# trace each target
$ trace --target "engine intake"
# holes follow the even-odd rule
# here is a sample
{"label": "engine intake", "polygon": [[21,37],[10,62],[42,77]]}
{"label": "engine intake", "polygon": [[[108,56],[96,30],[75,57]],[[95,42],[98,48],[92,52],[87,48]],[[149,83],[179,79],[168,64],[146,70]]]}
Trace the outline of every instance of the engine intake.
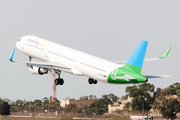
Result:
{"label": "engine intake", "polygon": [[43,68],[39,67],[38,72],[40,75],[47,74],[48,72],[48,70]]}
{"label": "engine intake", "polygon": [[41,75],[49,73],[48,72],[48,70],[44,68],[32,66],[30,67],[29,68],[30,72],[33,74]]}

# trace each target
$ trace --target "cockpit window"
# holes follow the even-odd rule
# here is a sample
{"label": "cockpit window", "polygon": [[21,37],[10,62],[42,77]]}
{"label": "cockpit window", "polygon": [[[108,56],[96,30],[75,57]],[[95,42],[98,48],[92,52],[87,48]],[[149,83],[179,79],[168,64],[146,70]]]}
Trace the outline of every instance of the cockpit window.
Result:
{"label": "cockpit window", "polygon": [[19,39],[19,43],[21,40],[22,39]]}

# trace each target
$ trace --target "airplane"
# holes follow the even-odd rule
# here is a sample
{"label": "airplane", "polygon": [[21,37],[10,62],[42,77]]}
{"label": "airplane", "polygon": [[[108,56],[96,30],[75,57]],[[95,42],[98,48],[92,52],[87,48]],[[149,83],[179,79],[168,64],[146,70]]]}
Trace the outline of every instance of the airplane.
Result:
{"label": "airplane", "polygon": [[[37,37],[33,35],[27,35],[20,38],[16,43],[16,48],[21,52],[29,57],[29,61],[17,61],[13,60],[15,52],[15,48],[9,58],[11,62],[21,63],[25,63],[29,69],[32,74],[36,74],[40,75],[47,74],[49,70],[54,70],[58,77],[54,81],[55,85],[64,85],[64,80],[60,76],[62,72],[69,73],[75,75],[88,77],[88,84],[97,84],[98,81],[105,83],[114,84],[134,84],[148,82],[148,79],[156,78],[160,78],[171,77],[167,75],[142,75],[141,72],[144,61],[149,61],[162,59],[167,57],[169,53],[172,46],[170,46],[164,55],[160,57],[148,59],[144,59],[148,43],[148,41],[142,40],[138,46],[130,57],[127,61],[120,61],[114,62],[105,60],[101,58],[94,56],[88,54],[56,43]],[[32,59],[34,58],[43,62],[33,62]]]}

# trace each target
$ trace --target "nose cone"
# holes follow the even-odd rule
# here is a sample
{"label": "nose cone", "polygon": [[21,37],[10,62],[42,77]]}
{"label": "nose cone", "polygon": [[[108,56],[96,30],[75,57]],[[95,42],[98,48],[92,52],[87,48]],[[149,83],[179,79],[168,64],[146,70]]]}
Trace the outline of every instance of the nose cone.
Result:
{"label": "nose cone", "polygon": [[148,79],[146,77],[145,82],[148,82]]}

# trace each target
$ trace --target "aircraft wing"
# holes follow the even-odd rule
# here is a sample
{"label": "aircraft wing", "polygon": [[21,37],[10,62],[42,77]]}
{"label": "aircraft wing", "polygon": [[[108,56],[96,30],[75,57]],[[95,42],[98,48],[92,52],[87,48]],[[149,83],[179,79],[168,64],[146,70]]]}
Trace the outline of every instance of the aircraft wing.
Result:
{"label": "aircraft wing", "polygon": [[19,61],[14,61],[13,59],[15,51],[15,49],[14,49],[10,57],[9,58],[9,59],[11,62],[24,63],[29,67],[33,66],[45,68],[50,69],[58,70],[70,73],[72,73],[72,72],[71,68],[62,63],[54,61],[52,62],[33,62]]}
{"label": "aircraft wing", "polygon": [[64,71],[65,72],[72,73],[72,72],[71,68],[59,62],[26,62],[26,65],[29,66],[33,66],[45,68],[50,69]]}
{"label": "aircraft wing", "polygon": [[[172,47],[171,45],[163,56],[154,58],[144,59],[144,62],[149,61],[157,60],[162,59],[167,57]],[[117,61],[113,63],[120,64],[125,64],[127,62],[125,61]]]}

